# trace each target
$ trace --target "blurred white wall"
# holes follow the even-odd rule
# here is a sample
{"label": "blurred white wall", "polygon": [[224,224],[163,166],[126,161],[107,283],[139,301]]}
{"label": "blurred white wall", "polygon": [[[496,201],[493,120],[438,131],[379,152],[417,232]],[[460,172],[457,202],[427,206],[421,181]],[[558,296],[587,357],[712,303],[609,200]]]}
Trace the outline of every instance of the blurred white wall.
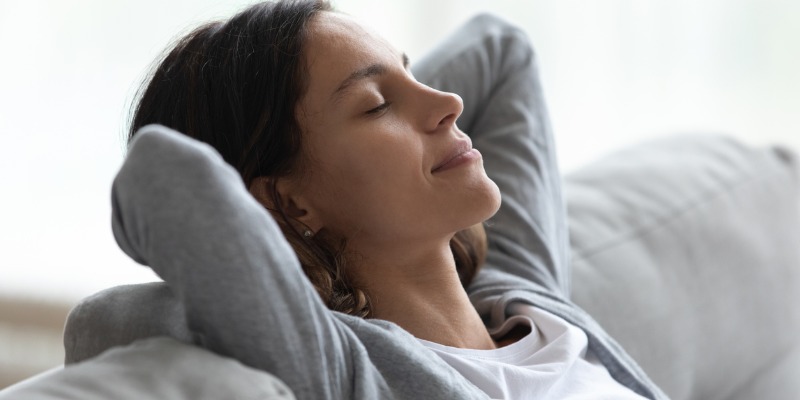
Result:
{"label": "blurred white wall", "polygon": [[[564,171],[570,170],[613,149],[656,135],[687,131],[726,132],[755,143],[780,142],[800,146],[800,2],[785,0],[678,0],[667,1],[487,0],[337,0],[339,8],[371,24],[415,58],[440,37],[470,15],[485,9],[504,16],[527,29],[536,47]],[[150,63],[176,35],[207,19],[229,15],[248,2],[209,0],[73,0],[0,0],[0,180],[2,199],[0,210],[0,294],[71,302],[105,287],[155,279],[148,269],[131,263],[114,245],[109,226],[109,184],[122,159],[122,138],[127,112],[127,103]]]}

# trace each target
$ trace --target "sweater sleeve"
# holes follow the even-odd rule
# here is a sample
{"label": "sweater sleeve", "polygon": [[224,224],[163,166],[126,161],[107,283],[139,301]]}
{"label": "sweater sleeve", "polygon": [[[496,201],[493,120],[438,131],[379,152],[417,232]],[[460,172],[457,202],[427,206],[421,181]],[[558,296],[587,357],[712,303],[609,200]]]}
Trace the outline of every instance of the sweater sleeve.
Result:
{"label": "sweater sleeve", "polygon": [[303,273],[294,253],[272,218],[249,193],[237,173],[209,146],[163,127],[152,125],[141,129],[133,141],[127,158],[113,183],[112,198],[114,235],[121,249],[139,263],[149,265],[173,290],[184,306],[190,329],[199,335],[203,346],[219,354],[235,358],[246,365],[270,372],[283,379],[299,398],[348,398],[353,392],[353,347],[360,344],[351,331],[327,309]]}
{"label": "sweater sleeve", "polygon": [[570,290],[569,246],[565,207],[561,192],[561,178],[557,164],[554,143],[537,68],[535,54],[525,32],[492,15],[479,15],[455,32],[426,57],[415,64],[414,73],[420,81],[438,89],[457,93],[463,97],[465,109],[457,123],[471,136],[474,146],[482,152],[486,173],[499,187],[502,197],[501,209],[487,223],[489,250],[486,264],[470,289],[471,294],[485,289],[502,292],[511,288],[507,284],[516,280],[533,283],[566,297]]}

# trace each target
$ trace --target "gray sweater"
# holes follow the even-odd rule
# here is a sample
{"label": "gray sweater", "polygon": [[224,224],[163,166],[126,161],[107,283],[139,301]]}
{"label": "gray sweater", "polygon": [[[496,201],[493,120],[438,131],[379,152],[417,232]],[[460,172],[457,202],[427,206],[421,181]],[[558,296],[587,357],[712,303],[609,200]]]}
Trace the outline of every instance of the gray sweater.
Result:
{"label": "gray sweater", "polygon": [[[367,399],[390,398],[417,399],[482,399],[488,397],[402,329],[389,321],[367,320],[328,310],[303,274],[295,254],[266,210],[252,198],[238,175],[211,147],[155,124],[139,130],[113,186],[113,230],[120,247],[137,262],[150,266],[169,286],[185,312],[187,324],[199,345],[280,377],[300,399]],[[524,34],[494,17],[480,16],[471,20],[424,60],[417,63],[413,72],[421,82],[462,95],[466,107],[459,121],[482,154],[487,172],[503,193],[500,211],[486,224],[490,250],[485,265],[467,292],[488,327],[500,326],[507,317],[506,308],[512,301],[537,305],[586,331],[591,349],[616,380],[647,398],[667,398],[623,350],[588,314],[569,301],[570,279],[566,219],[552,139],[536,70],[534,54]]]}

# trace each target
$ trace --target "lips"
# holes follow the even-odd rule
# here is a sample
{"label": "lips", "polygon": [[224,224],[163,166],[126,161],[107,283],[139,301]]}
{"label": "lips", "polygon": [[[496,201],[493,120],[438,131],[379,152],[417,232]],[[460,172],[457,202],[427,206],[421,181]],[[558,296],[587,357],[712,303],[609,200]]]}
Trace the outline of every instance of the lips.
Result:
{"label": "lips", "polygon": [[432,168],[431,173],[434,173],[448,166],[450,163],[466,153],[470,152],[472,149],[472,145],[471,141],[468,136],[463,139],[459,140],[452,146],[450,150],[445,157],[441,158],[439,162]]}

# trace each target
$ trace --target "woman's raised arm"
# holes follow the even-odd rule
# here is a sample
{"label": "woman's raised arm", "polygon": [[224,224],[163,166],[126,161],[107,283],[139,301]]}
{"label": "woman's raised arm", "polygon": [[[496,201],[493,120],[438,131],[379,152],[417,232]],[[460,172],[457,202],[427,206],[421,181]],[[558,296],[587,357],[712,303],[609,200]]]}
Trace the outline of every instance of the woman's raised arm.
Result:
{"label": "woman's raised arm", "polygon": [[119,245],[133,259],[152,268],[171,287],[185,307],[189,328],[201,337],[202,345],[217,353],[232,357],[249,366],[273,373],[285,381],[299,398],[344,398],[353,394],[354,353],[361,344],[354,336],[324,305],[303,273],[295,255],[272,218],[248,192],[238,174],[209,146],[163,127],[153,125],[142,128],[133,141],[128,156],[113,184],[113,231]]}

